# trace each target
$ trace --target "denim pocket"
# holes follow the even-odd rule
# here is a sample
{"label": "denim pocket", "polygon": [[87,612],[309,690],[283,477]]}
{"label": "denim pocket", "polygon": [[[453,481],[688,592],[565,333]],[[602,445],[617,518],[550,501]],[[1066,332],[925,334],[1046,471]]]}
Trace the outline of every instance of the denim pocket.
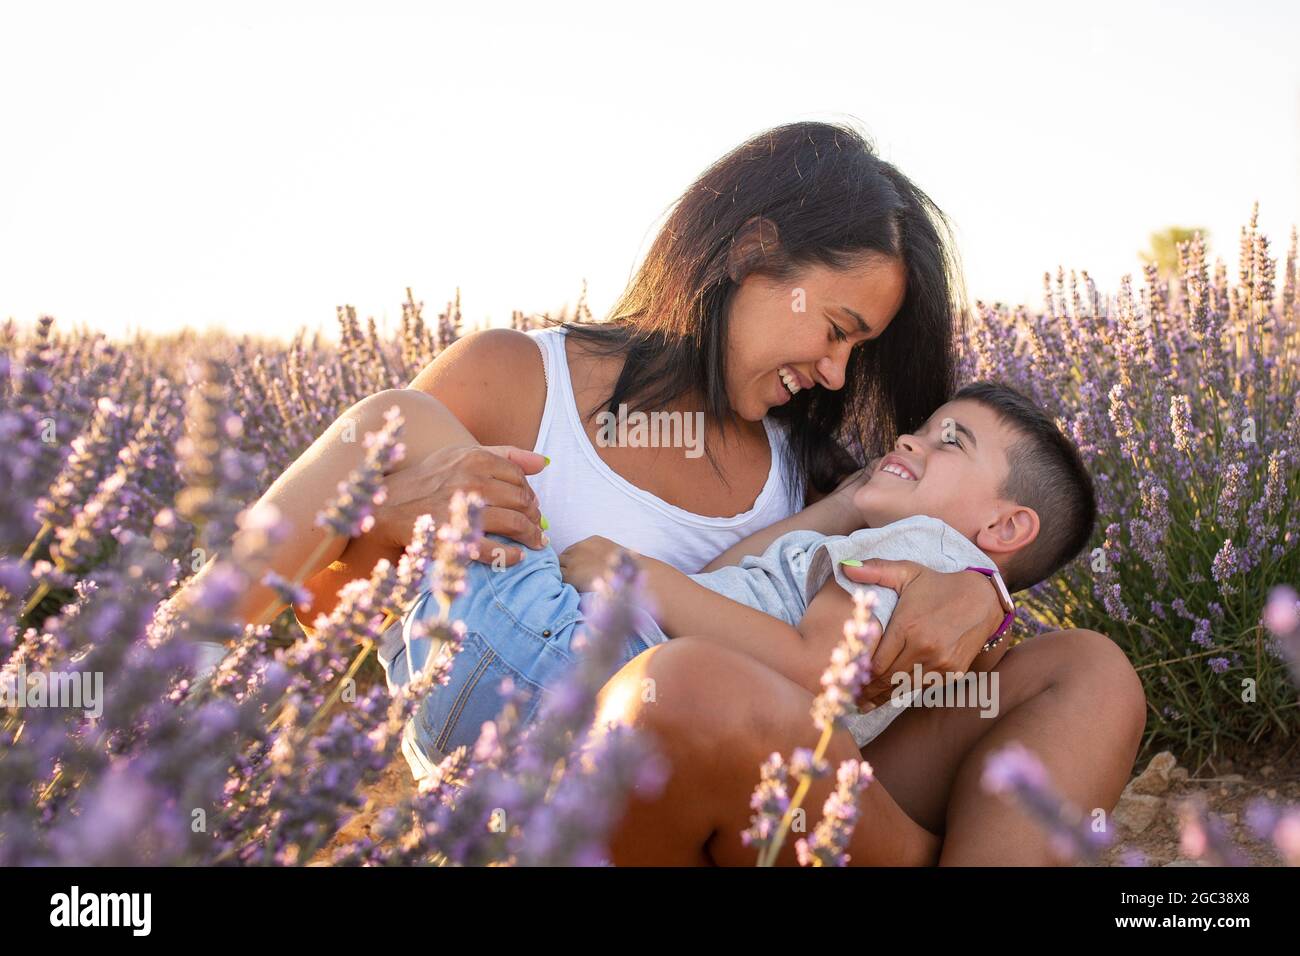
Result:
{"label": "denim pocket", "polygon": [[468,632],[455,656],[447,685],[431,687],[415,715],[415,738],[432,759],[438,759],[460,746],[473,747],[479,737],[483,723],[497,719],[508,701],[502,692],[502,684],[507,678],[513,683],[516,720],[525,722],[531,719],[542,689],[506,663],[478,632]]}

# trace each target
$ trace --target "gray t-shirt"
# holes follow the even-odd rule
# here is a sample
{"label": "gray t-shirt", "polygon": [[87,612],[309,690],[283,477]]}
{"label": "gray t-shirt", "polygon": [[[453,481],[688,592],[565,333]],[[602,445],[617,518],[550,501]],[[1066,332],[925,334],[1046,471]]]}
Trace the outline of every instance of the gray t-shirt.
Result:
{"label": "gray t-shirt", "polygon": [[[840,562],[846,559],[868,559],[909,560],[941,572],[959,571],[972,566],[995,568],[993,561],[964,536],[940,520],[927,516],[914,516],[877,528],[865,528],[846,536],[827,536],[814,531],[792,531],[776,539],[762,555],[744,557],[740,564],[689,576],[697,583],[742,604],[763,611],[795,627],[803,617],[809,603],[831,575],[850,594],[861,588],[876,596],[874,612],[883,627],[887,625],[899,597],[892,589],[853,582],[844,575]],[[903,709],[892,700],[866,714],[852,713],[845,721],[859,747],[878,735]]]}

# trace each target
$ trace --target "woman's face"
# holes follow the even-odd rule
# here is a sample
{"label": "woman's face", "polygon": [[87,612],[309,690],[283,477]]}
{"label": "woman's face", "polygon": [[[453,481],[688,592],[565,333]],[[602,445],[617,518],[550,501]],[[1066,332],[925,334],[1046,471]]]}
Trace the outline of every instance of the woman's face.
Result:
{"label": "woman's face", "polygon": [[756,273],[744,277],[731,299],[725,382],[732,410],[744,421],[759,421],[774,407],[788,402],[798,391],[811,388],[841,389],[851,351],[855,347],[882,334],[902,304],[906,285],[906,270],[900,259],[869,252],[857,266],[840,272],[821,265],[809,266],[791,282],[780,284]]}

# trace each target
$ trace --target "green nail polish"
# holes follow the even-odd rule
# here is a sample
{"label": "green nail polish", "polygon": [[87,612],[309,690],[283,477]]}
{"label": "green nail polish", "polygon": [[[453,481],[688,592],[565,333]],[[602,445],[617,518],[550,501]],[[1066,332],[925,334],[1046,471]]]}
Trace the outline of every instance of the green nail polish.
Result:
{"label": "green nail polish", "polygon": [[548,465],[551,463],[551,459],[547,456],[543,456],[544,458],[545,464]]}
{"label": "green nail polish", "polygon": [[549,523],[543,514],[540,520],[540,528],[544,531],[549,529]]}
{"label": "green nail polish", "polygon": [[859,567],[863,566],[863,561],[856,559],[843,559],[840,563],[848,566]]}

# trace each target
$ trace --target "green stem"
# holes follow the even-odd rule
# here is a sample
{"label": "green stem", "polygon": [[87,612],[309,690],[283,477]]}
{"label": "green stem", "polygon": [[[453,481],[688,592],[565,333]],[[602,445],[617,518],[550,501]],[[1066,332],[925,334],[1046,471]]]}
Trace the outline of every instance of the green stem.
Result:
{"label": "green stem", "polygon": [[39,550],[44,544],[54,526],[48,521],[46,521],[23,554],[23,560],[27,561],[31,561]]}
{"label": "green stem", "polygon": [[[799,784],[787,810],[783,816],[772,842],[765,853],[760,853],[759,866],[773,866],[781,848],[794,816],[811,786],[812,776],[804,773],[801,777]],[[813,765],[820,763],[830,742],[835,726],[833,722],[825,726],[811,761]]]}

